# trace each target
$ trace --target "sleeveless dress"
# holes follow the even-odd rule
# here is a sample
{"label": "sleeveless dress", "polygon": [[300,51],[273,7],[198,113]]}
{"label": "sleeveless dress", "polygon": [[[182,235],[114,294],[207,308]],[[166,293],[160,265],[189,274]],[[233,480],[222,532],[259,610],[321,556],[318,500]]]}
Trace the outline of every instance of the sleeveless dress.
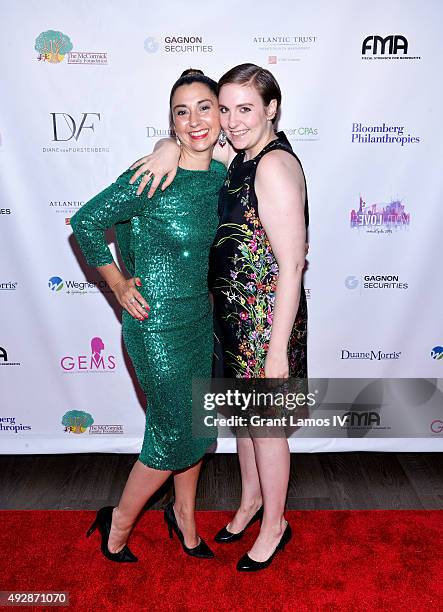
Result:
{"label": "sleeveless dress", "polygon": [[122,320],[124,342],[147,400],[145,435],[139,458],[145,465],[161,470],[179,470],[197,462],[216,439],[216,428],[196,435],[194,423],[201,423],[200,406],[192,406],[192,378],[210,378],[213,349],[213,327],[207,280],[209,253],[217,225],[217,197],[227,172],[222,164],[213,161],[208,171],[178,169],[177,177],[164,193],[159,188],[151,199],[135,195],[139,181],[130,186],[131,169],[122,174],[117,181],[85,204],[71,219],[71,227],[90,266],[103,266],[114,261],[104,236],[105,230],[114,225],[122,258],[130,276],[140,277],[142,284],[138,289],[150,306],[149,318],[140,322],[123,309]]}
{"label": "sleeveless dress", "polygon": [[[214,297],[214,318],[216,341],[215,361],[213,370],[214,376],[234,378],[263,378],[265,361],[272,329],[276,285],[278,277],[278,265],[259,217],[257,196],[254,187],[257,166],[262,157],[272,150],[285,150],[298,160],[284,134],[280,132],[277,139],[267,144],[255,158],[244,162],[244,151],[238,153],[232,162],[219,197],[219,225],[210,256],[210,288]],[[307,308],[305,291],[302,283],[298,310],[288,344],[289,376],[297,378],[307,378]],[[306,229],[309,222],[307,197],[304,211]]]}

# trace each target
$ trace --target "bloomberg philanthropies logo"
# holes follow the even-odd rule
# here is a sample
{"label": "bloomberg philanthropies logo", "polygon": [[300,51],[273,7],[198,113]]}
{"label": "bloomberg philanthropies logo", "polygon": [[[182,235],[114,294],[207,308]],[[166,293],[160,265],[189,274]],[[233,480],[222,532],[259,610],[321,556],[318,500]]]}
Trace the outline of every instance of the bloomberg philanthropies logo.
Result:
{"label": "bloomberg philanthropies logo", "polygon": [[405,133],[405,126],[395,125],[390,125],[385,123],[372,125],[356,122],[352,124],[351,143],[364,144],[399,144],[403,146],[420,142],[420,137]]}
{"label": "bloomberg philanthropies logo", "polygon": [[103,340],[99,337],[93,337],[90,342],[91,351],[90,355],[66,355],[61,358],[60,363],[62,370],[67,373],[114,373],[116,366],[116,356],[103,354],[105,347]]}

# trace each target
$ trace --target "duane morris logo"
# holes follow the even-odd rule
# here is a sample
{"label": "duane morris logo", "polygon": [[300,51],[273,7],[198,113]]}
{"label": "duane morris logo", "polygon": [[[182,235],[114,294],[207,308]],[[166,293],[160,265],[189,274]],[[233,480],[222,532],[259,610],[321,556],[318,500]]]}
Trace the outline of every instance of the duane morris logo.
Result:
{"label": "duane morris logo", "polygon": [[345,349],[341,349],[341,360],[368,360],[372,361],[391,360],[399,360],[402,351],[385,352],[380,350],[358,351],[352,351]]}
{"label": "duane morris logo", "polygon": [[69,36],[60,31],[49,30],[41,33],[35,40],[35,49],[38,53],[37,59],[52,64],[62,63],[66,54],[68,57],[68,64],[103,65],[107,64],[107,53],[103,52],[97,52],[73,51],[73,44]]}
{"label": "duane morris logo", "polygon": [[363,40],[361,49],[362,59],[368,60],[379,59],[420,59],[420,56],[412,56],[408,55],[408,48],[409,44],[407,39],[405,36],[397,34],[392,34],[384,37],[379,35],[369,35]]}

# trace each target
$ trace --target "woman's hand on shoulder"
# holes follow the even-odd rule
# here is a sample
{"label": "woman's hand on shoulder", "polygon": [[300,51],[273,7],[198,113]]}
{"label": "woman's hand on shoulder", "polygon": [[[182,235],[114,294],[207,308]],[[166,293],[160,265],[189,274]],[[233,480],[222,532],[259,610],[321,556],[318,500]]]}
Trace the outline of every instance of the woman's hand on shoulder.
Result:
{"label": "woman's hand on shoulder", "polygon": [[161,187],[162,192],[172,183],[176,175],[180,153],[180,148],[174,140],[170,138],[166,138],[157,142],[152,153],[136,161],[129,169],[137,169],[129,181],[132,185],[141,175],[142,177],[137,190],[137,195],[141,194],[150,180],[152,179],[148,194],[148,198],[152,197],[159,186],[162,179],[166,177]]}

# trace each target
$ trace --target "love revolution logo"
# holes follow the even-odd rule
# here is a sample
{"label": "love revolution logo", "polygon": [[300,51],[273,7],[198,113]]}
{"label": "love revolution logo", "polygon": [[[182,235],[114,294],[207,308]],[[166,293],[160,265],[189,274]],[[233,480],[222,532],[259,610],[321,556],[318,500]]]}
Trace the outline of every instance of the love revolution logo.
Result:
{"label": "love revolution logo", "polygon": [[368,206],[360,195],[358,210],[352,209],[350,215],[350,227],[353,228],[363,229],[366,233],[385,234],[391,234],[395,230],[403,229],[409,227],[410,221],[410,213],[406,212],[405,205],[399,200],[394,200],[386,204],[375,203]]}
{"label": "love revolution logo", "polygon": [[38,61],[48,62],[50,64],[58,64],[64,61],[65,56],[68,56],[67,64],[103,65],[107,64],[107,52],[91,52],[73,51],[74,46],[69,36],[60,31],[49,30],[43,32],[38,35],[35,41],[35,49],[38,53],[37,57]]}
{"label": "love revolution logo", "polygon": [[114,373],[116,366],[116,359],[115,355],[105,353],[105,345],[101,337],[93,337],[90,342],[90,354],[73,354],[63,356],[60,361],[60,365],[64,373]]}

